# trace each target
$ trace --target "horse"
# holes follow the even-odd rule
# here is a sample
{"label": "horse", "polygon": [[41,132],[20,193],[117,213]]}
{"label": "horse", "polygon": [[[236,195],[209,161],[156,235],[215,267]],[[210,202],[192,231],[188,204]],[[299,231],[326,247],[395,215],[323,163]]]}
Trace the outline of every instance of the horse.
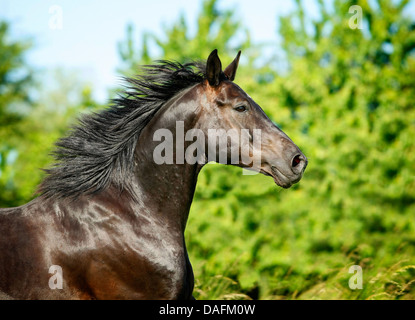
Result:
{"label": "horse", "polygon": [[[300,180],[307,165],[307,158],[287,135],[276,126],[253,99],[234,83],[241,51],[223,71],[221,61],[215,48],[205,62],[195,61],[180,63],[176,61],[160,60],[143,67],[140,75],[126,79],[125,89],[104,109],[82,116],[66,136],[57,141],[53,154],[56,161],[48,168],[33,200],[19,207],[0,209],[0,298],[7,299],[193,299],[194,275],[187,251],[184,233],[199,173],[204,166],[224,155],[222,163],[238,166],[272,177],[278,186],[288,188]],[[203,139],[193,139],[203,135],[208,136],[212,129],[247,133],[246,143],[233,146],[228,139],[222,144],[214,145]],[[184,132],[198,130],[192,139],[185,139],[181,145],[178,141],[173,141],[174,147],[165,149],[156,158],[155,151],[163,142],[157,138],[161,130],[168,130],[174,137],[178,136],[178,122]],[[193,149],[185,154],[197,155],[193,161],[179,161],[185,157],[181,153],[192,145]],[[173,153],[173,162],[167,158],[170,149]],[[260,142],[260,148],[254,148],[255,139]],[[260,131],[260,138],[254,136],[254,130]],[[239,156],[232,156],[235,150],[240,152]],[[164,161],[154,161],[158,158],[165,157]],[[216,150],[216,156],[208,155]]]}

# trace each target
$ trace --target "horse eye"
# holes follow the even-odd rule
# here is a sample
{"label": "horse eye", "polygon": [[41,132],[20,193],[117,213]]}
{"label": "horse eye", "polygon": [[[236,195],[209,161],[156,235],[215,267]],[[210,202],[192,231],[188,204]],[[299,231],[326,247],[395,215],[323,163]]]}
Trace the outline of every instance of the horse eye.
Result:
{"label": "horse eye", "polygon": [[247,107],[244,105],[240,105],[236,107],[233,109],[239,112],[243,112],[247,110]]}

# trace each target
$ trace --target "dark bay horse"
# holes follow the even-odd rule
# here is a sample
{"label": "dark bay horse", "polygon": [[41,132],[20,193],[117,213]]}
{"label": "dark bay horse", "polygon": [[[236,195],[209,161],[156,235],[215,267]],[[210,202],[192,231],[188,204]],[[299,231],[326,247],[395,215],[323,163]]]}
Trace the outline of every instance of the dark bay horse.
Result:
{"label": "dark bay horse", "polygon": [[[307,164],[307,159],[289,137],[276,127],[257,104],[239,87],[233,82],[238,65],[240,53],[224,71],[215,49],[205,63],[181,63],[164,61],[145,67],[143,75],[128,79],[126,90],[107,109],[83,117],[67,136],[57,142],[55,153],[56,163],[47,170],[47,176],[39,187],[39,197],[20,207],[0,210],[0,298],[9,299],[192,299],[193,273],[186,249],[184,232],[199,172],[206,163],[224,154],[226,163],[241,166],[272,177],[277,185],[286,188],[299,181]],[[241,153],[235,158],[233,154],[235,147],[229,142],[217,146],[197,137],[208,136],[213,128],[239,133],[248,132],[247,149],[240,143],[236,148]],[[182,146],[177,140],[180,130],[187,132],[196,128],[198,133],[189,140],[187,134]],[[166,140],[155,138],[161,130],[172,133],[174,147],[170,148]],[[193,150],[186,155],[197,155],[196,161],[189,161],[180,154],[192,146]],[[254,130],[260,131],[260,148],[254,148]],[[156,151],[163,142],[166,147],[159,157],[164,157],[164,162],[156,159]],[[216,156],[211,156],[212,149],[218,152]],[[167,157],[172,152],[173,162]],[[242,161],[244,157],[251,162]]]}

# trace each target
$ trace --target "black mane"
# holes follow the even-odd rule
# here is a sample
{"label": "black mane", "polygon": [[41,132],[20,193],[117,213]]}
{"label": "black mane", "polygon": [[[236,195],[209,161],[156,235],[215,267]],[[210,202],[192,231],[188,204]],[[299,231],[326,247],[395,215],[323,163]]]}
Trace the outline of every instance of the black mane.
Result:
{"label": "black mane", "polygon": [[114,99],[109,107],[101,111],[82,117],[77,125],[73,127],[68,136],[59,140],[53,153],[56,163],[50,168],[45,170],[47,174],[37,191],[47,197],[73,197],[83,194],[88,194],[100,191],[112,184],[121,189],[126,187],[127,178],[133,167],[134,161],[134,152],[137,140],[142,130],[164,104],[179,92],[191,86],[201,82],[205,79],[205,65],[198,62],[183,64],[176,62],[161,60],[157,64],[144,66],[142,75],[132,78],[125,78],[127,85],[125,90],[118,98]]}

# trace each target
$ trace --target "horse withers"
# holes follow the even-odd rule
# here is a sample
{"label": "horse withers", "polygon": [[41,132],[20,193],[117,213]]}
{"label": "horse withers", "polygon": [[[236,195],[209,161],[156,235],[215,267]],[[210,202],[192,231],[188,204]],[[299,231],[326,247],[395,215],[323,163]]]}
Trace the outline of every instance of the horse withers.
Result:
{"label": "horse withers", "polygon": [[[219,57],[215,49],[205,63],[181,63],[164,61],[144,67],[143,75],[127,79],[127,88],[107,109],[83,117],[68,135],[57,142],[55,152],[56,163],[49,169],[38,190],[39,196],[21,207],[0,210],[0,298],[17,299],[192,299],[193,273],[185,245],[184,232],[199,173],[203,166],[210,161],[232,164],[271,176],[277,185],[287,188],[300,180],[307,164],[307,159],[289,137],[276,127],[257,104],[234,81],[240,55],[223,71]],[[213,132],[232,132],[234,137],[246,137],[230,144],[231,136],[222,144],[212,144],[209,135]],[[173,138],[171,143],[160,138],[163,132],[170,132]],[[179,130],[185,138],[178,142]],[[156,150],[165,149],[158,155]]]}

